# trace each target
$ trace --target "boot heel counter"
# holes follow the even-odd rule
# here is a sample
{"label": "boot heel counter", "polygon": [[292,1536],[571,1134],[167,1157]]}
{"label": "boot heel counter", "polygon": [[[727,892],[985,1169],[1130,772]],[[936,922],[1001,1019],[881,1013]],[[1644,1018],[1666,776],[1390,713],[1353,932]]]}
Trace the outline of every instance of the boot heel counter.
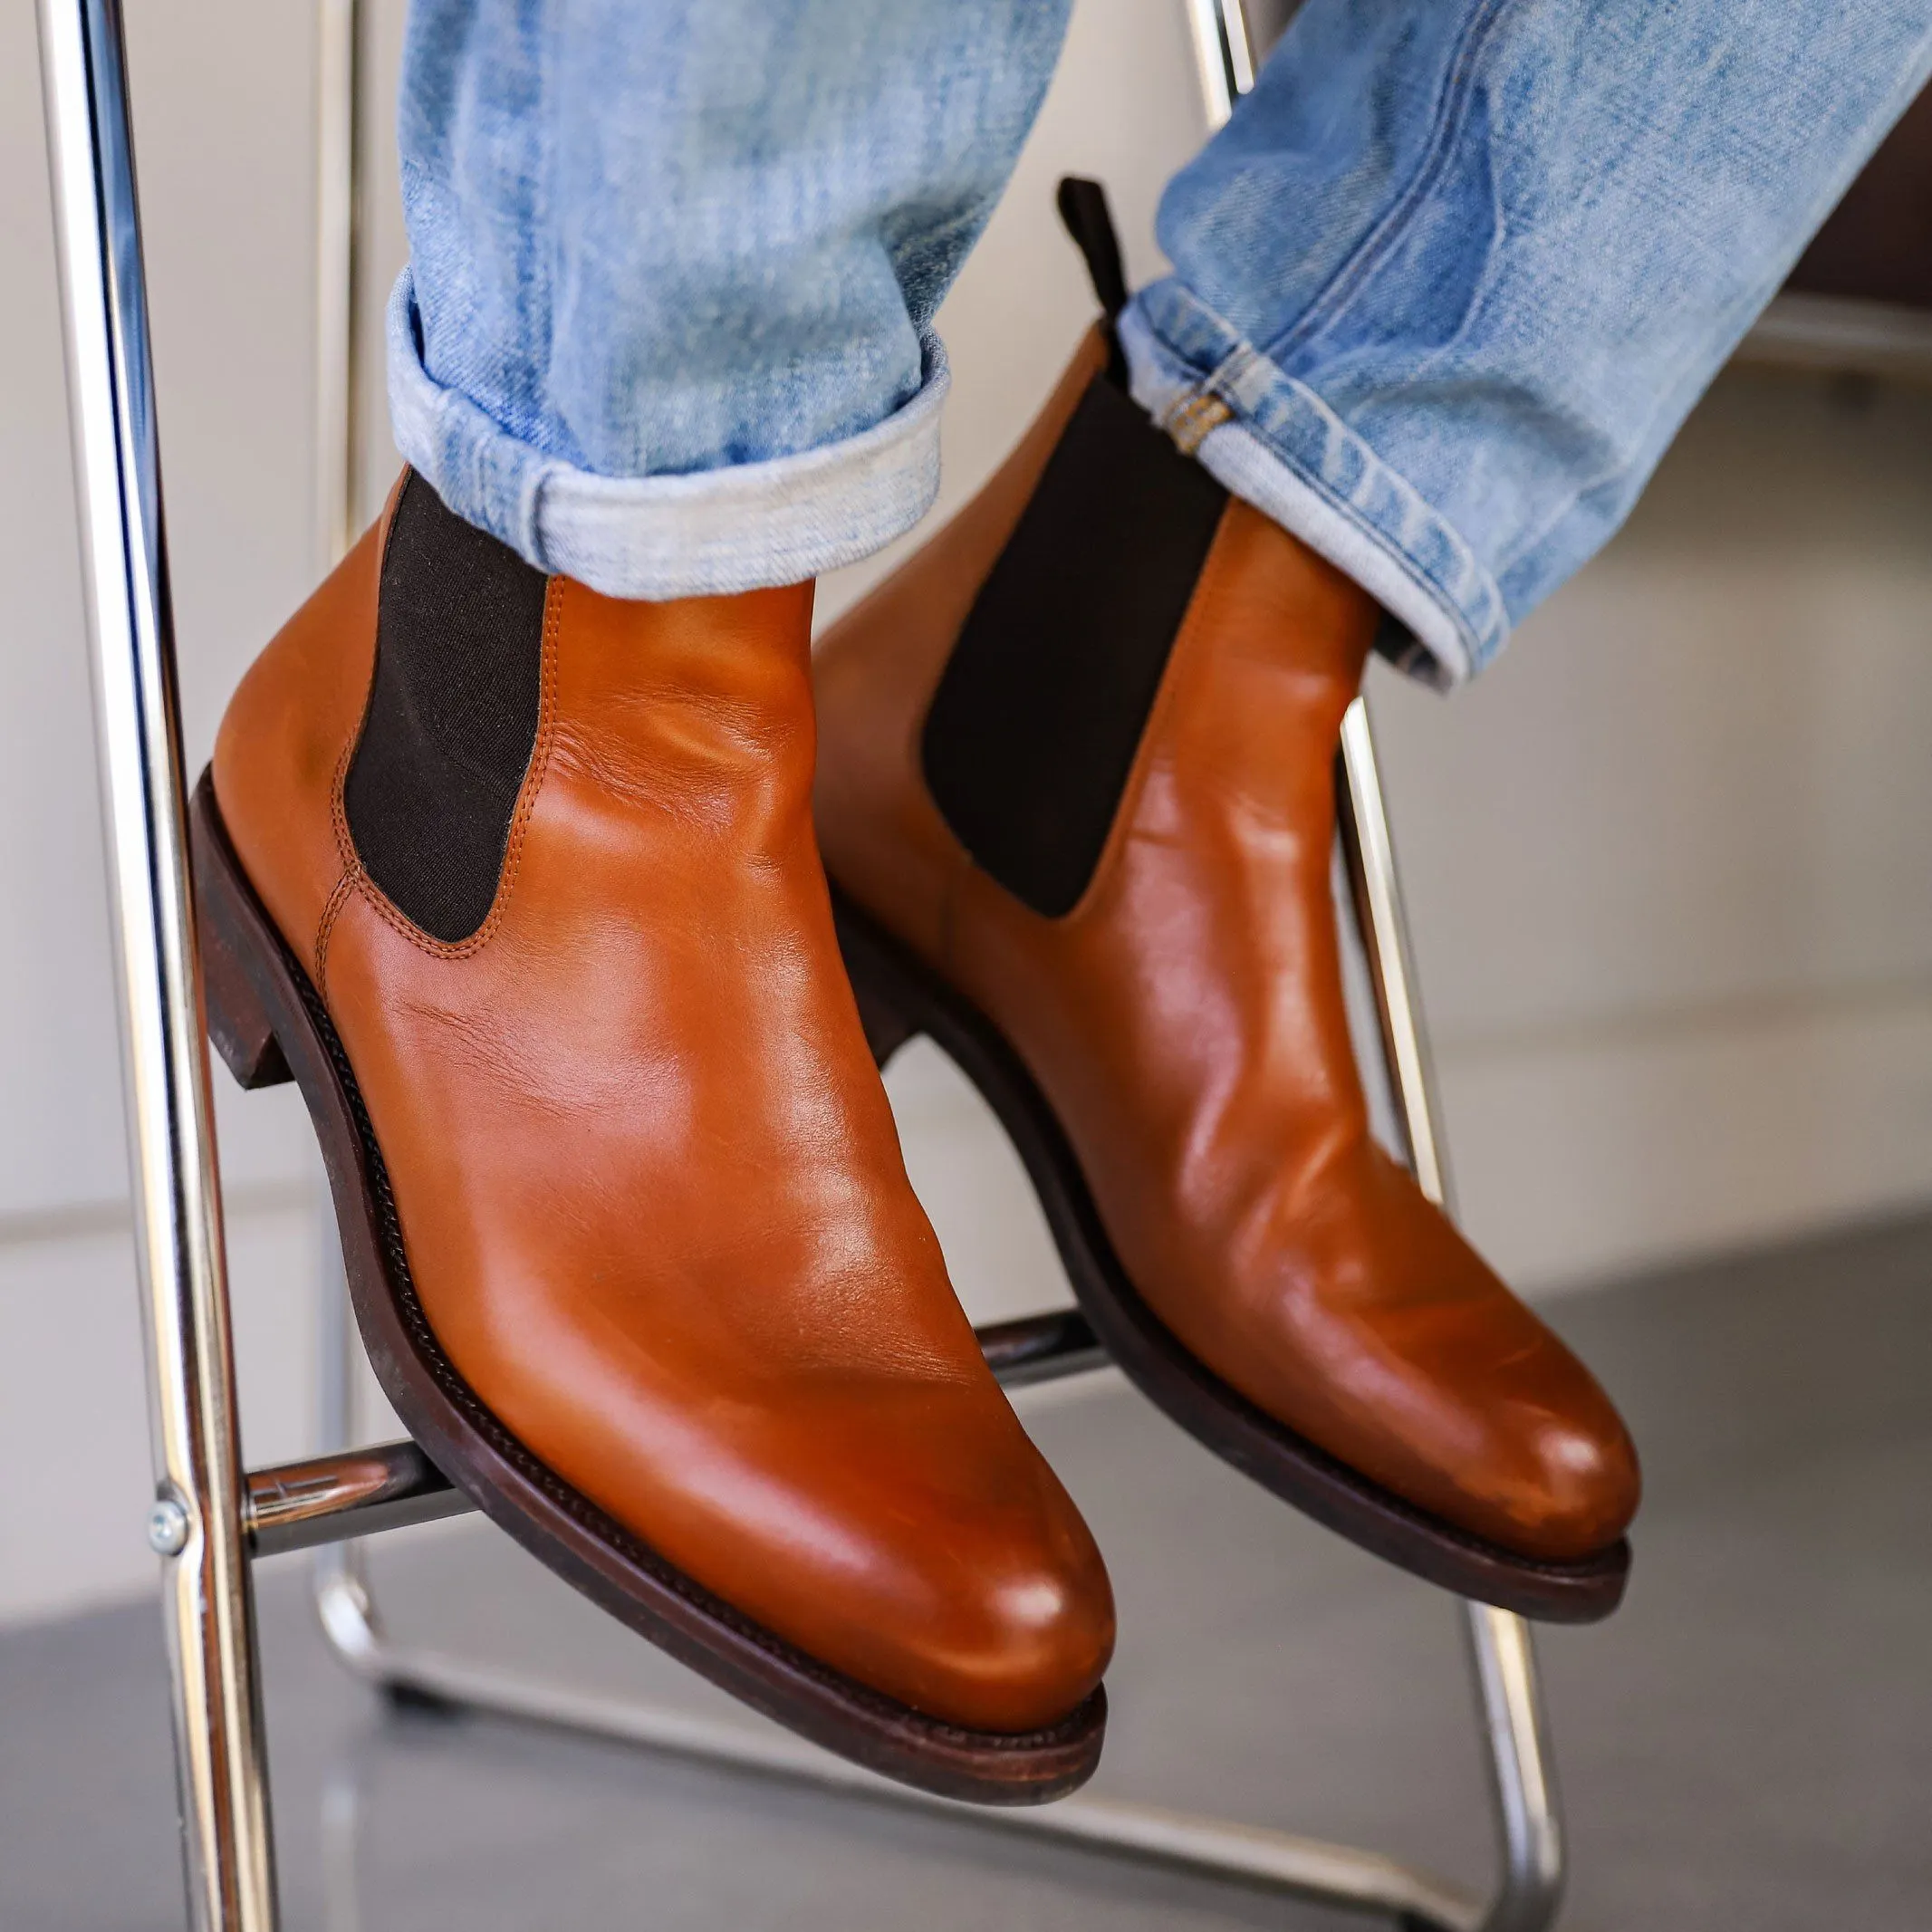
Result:
{"label": "boot heel counter", "polygon": [[238,892],[209,774],[205,774],[194,792],[189,809],[198,932],[208,1035],[239,1086],[248,1091],[287,1082],[293,1076],[263,999],[250,976],[235,908]]}

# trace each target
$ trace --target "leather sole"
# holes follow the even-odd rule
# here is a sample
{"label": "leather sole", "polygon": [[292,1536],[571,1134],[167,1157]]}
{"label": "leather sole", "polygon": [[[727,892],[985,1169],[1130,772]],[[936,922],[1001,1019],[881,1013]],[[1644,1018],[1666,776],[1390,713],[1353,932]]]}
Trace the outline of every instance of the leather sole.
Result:
{"label": "leather sole", "polygon": [[1370,1480],[1254,1405],[1195,1357],[1141,1299],[1111,1246],[1067,1135],[1020,1059],[994,1024],[833,886],[834,907],[841,944],[872,1046],[881,1066],[908,1038],[926,1034],[953,1059],[994,1110],[1020,1156],[1042,1204],[1077,1301],[1107,1352],[1138,1388],[1191,1436],[1275,1495],[1375,1555],[1459,1595],[1544,1621],[1578,1624],[1601,1620],[1619,1606],[1626,1588],[1631,1555],[1626,1540],[1575,1562],[1533,1560],[1472,1535]]}
{"label": "leather sole", "polygon": [[738,1698],[815,1743],[893,1779],[956,1800],[1005,1806],[1046,1802],[1081,1785],[1098,1764],[1107,1717],[1102,1687],[1053,1727],[1020,1735],[975,1731],[930,1717],[830,1668],[737,1612],[615,1521],[516,1440],[442,1353],[415,1293],[387,1170],[346,1054],[312,985],[261,906],[227,838],[208,774],[203,774],[190,804],[195,888],[210,1037],[239,1082],[249,1089],[293,1079],[306,1101],[329,1174],[352,1303],[368,1356],[383,1392],[429,1458],[495,1522],[533,1555],[612,1615]]}

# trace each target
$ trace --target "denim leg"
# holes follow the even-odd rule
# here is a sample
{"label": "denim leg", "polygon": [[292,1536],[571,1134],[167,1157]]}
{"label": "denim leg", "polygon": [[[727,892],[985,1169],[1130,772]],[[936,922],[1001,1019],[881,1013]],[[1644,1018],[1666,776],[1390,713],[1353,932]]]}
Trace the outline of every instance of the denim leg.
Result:
{"label": "denim leg", "polygon": [[662,598],[793,582],[869,553],[917,522],[937,489],[937,414],[948,377],[931,317],[1002,191],[1043,95],[1065,32],[1066,0],[411,0],[399,123],[409,261],[389,312],[389,395],[398,446],[452,507],[544,570],[568,573],[610,595]]}
{"label": "denim leg", "polygon": [[1158,234],[1176,273],[1139,293],[1122,323],[1136,395],[1216,476],[1357,577],[1417,640],[1410,668],[1445,686],[1477,670],[1503,647],[1512,625],[1599,548],[1622,520],[1684,417],[1932,65],[1932,0],[1308,0],[1229,123],[1166,190]]}

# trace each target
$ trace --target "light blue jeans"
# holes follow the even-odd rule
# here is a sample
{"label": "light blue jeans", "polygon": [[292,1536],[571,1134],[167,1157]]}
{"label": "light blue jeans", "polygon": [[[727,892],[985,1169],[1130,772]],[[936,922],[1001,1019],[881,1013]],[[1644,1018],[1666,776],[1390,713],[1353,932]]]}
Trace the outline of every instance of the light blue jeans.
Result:
{"label": "light blue jeans", "polygon": [[[1411,668],[1444,685],[1482,668],[1518,620],[1616,529],[1691,405],[1932,65],[1932,0],[1308,0],[1232,120],[1166,190],[1157,233],[1175,272],[1137,294],[1121,324],[1134,396],[1223,482],[1350,572],[1412,637]],[[1004,186],[1055,64],[1070,0],[411,0],[399,132],[411,260],[389,307],[390,401],[399,447],[451,506],[530,560],[614,595],[662,598],[793,582],[861,557],[914,524],[933,501],[947,362],[931,318]]]}

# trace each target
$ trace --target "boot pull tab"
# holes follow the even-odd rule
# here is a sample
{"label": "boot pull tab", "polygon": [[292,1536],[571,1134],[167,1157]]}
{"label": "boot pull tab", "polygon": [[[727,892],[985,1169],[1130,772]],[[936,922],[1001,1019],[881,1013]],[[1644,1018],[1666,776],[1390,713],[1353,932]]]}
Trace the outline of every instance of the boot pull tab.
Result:
{"label": "boot pull tab", "polygon": [[1103,315],[1109,347],[1108,379],[1120,389],[1128,388],[1128,373],[1116,325],[1129,295],[1121,255],[1104,187],[1098,180],[1070,175],[1060,181],[1056,202],[1062,222],[1083,257]]}
{"label": "boot pull tab", "polygon": [[1068,175],[1058,185],[1057,206],[1062,223],[1082,254],[1097,299],[1110,325],[1116,322],[1129,297],[1119,243],[1103,187],[1097,180]]}

